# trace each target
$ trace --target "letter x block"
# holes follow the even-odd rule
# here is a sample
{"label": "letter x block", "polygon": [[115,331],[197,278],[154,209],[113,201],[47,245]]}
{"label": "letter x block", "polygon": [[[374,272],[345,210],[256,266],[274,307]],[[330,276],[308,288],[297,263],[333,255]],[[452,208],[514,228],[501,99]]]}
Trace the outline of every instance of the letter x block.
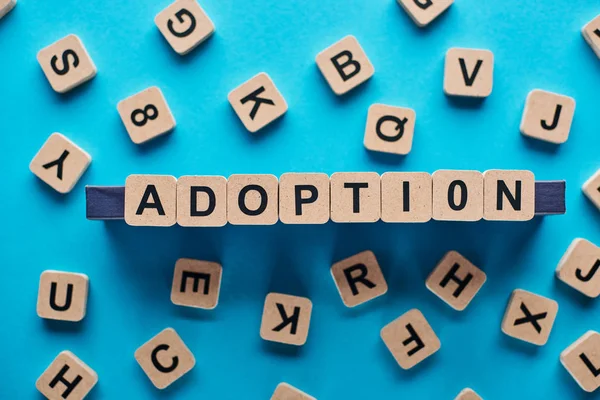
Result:
{"label": "letter x block", "polygon": [[398,2],[419,27],[425,27],[451,6],[454,0],[397,0]]}
{"label": "letter x block", "polygon": [[260,331],[261,338],[265,340],[299,346],[304,345],[307,339],[309,329],[312,310],[312,303],[308,298],[276,293],[269,293],[265,300]]}
{"label": "letter x block", "polygon": [[444,83],[444,92],[450,96],[457,96],[481,98],[487,97],[492,93],[493,83],[494,57],[492,52],[488,50],[457,48],[450,48],[447,53],[445,60]]}
{"label": "letter x block", "polygon": [[529,137],[556,144],[560,144],[567,141],[570,131],[576,104],[574,98],[562,95],[536,89],[528,94],[520,128],[522,134]]}
{"label": "letter x block", "polygon": [[164,175],[131,175],[126,178],[125,193],[125,212],[124,217],[127,224],[134,226],[171,226],[175,224],[177,217],[176,209],[177,195],[177,181],[175,177]]}
{"label": "letter x block", "polygon": [[589,331],[562,352],[560,356],[561,363],[583,390],[587,392],[593,392],[600,387],[600,334],[594,331]]}
{"label": "letter x block", "polygon": [[455,399],[456,400],[482,400],[482,399],[476,392],[469,388],[465,388],[467,389],[462,390]]}
{"label": "letter x block", "polygon": [[270,400],[317,400],[313,397],[286,383],[280,383],[277,387]]}
{"label": "letter x block", "polygon": [[36,387],[47,399],[54,400],[80,400],[85,398],[98,381],[98,377],[95,371],[69,351],[62,351],[54,360],[39,378],[36,383]]}
{"label": "letter x block", "polygon": [[176,122],[161,91],[158,87],[150,87],[119,102],[117,106],[118,111],[124,125],[132,141],[136,144],[141,144],[167,133],[175,128]]}
{"label": "letter x block", "polygon": [[571,244],[561,259],[556,270],[556,274],[557,278],[587,296],[593,298],[600,296],[600,274],[597,273],[600,266],[600,248],[585,239],[577,238]]}
{"label": "letter x block", "polygon": [[82,320],[85,316],[86,312],[89,282],[88,276],[84,274],[47,270],[42,273],[40,279],[37,303],[37,314],[41,318],[76,322]]}
{"label": "letter x block", "polygon": [[176,261],[171,293],[171,300],[174,304],[191,307],[206,309],[214,309],[218,303],[221,281],[222,271],[222,267],[219,263],[182,258]]}
{"label": "letter x block", "polygon": [[552,329],[558,310],[558,303],[551,299],[540,296],[536,294],[519,289],[516,289],[511,295],[502,323],[502,331],[509,336],[540,346],[546,344]]}
{"label": "letter x block", "polygon": [[582,188],[583,192],[590,201],[600,210],[600,169],[596,173],[585,182]]}
{"label": "letter x block", "polygon": [[178,54],[183,55],[188,53],[209,37],[214,33],[214,25],[200,6],[196,0],[177,0],[158,14],[155,18],[155,23],[162,34],[171,46]]}
{"label": "letter x block", "polygon": [[0,18],[1,18],[13,9],[16,4],[16,0],[0,0]]}
{"label": "letter x block", "polygon": [[584,27],[582,30],[582,34],[586,41],[600,59],[600,15],[599,15],[586,25]]}
{"label": "letter x block", "polygon": [[331,268],[331,273],[339,292],[343,302],[348,307],[354,307],[387,293],[388,288],[387,284],[375,256],[372,251],[365,251],[336,263]]}
{"label": "letter x block", "polygon": [[367,149],[375,151],[403,155],[407,154],[411,151],[413,139],[416,116],[414,110],[407,108],[389,106],[381,104],[375,104],[369,107],[364,139],[364,144]]}

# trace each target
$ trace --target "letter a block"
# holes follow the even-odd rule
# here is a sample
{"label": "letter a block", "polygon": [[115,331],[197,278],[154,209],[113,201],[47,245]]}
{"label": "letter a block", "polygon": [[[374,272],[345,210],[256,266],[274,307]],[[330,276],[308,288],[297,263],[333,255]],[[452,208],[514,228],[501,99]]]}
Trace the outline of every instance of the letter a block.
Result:
{"label": "letter a block", "polygon": [[456,400],[482,400],[482,399],[476,392],[469,388],[465,388],[467,389],[462,390],[455,399]]}
{"label": "letter a block", "polygon": [[119,102],[117,106],[118,111],[124,125],[132,141],[136,144],[141,144],[167,133],[175,128],[176,122],[161,91],[158,87],[150,87]]}
{"label": "letter a block", "polygon": [[586,41],[600,59],[600,15],[599,15],[586,25],[584,27],[582,30],[582,34]]}
{"label": "letter a block", "polygon": [[308,298],[276,293],[269,293],[265,300],[260,331],[261,338],[265,340],[298,346],[305,345],[307,338],[309,329],[312,310],[312,303]]}
{"label": "letter a block", "polygon": [[582,188],[583,192],[590,201],[600,210],[600,169],[596,173],[585,182]]}
{"label": "letter a block", "polygon": [[529,137],[556,144],[560,144],[567,141],[570,131],[575,109],[575,100],[571,97],[540,90],[533,90],[527,97],[520,128],[522,134]]}
{"label": "letter a block", "polygon": [[484,207],[484,189],[483,174],[477,171],[438,170],[432,174],[433,184],[433,220],[458,221],[478,221],[482,219]]}
{"label": "letter a block", "polygon": [[195,366],[195,360],[194,356],[174,329],[167,328],[136,350],[135,354],[135,358],[154,386],[160,389],[164,389],[190,371]]}
{"label": "letter a block", "polygon": [[370,251],[365,251],[338,262],[331,267],[331,273],[339,292],[343,302],[348,307],[353,307],[366,302],[387,293],[388,288],[387,284],[374,254]]}
{"label": "letter a block", "polygon": [[195,226],[216,227],[224,226],[227,222],[227,179],[221,176],[182,176],[177,181],[177,223],[182,226],[191,227]]}
{"label": "letter a block", "polygon": [[178,54],[183,55],[188,53],[209,37],[214,33],[214,25],[200,6],[196,0],[177,0],[158,14],[155,18],[155,23],[162,34],[171,46]]}
{"label": "letter a block", "polygon": [[239,175],[230,175],[227,185],[227,192],[228,222],[234,225],[274,225],[278,220],[278,180],[276,176],[267,174],[263,175]]}
{"label": "letter a block", "polygon": [[519,289],[512,292],[502,323],[502,331],[509,336],[540,346],[547,344],[558,310],[558,303],[551,299],[547,298]]}
{"label": "letter a block", "polygon": [[286,224],[324,224],[330,220],[330,181],[328,175],[321,173],[286,173],[281,176],[279,182],[279,217],[282,222]]}
{"label": "letter a block", "polygon": [[177,181],[175,177],[163,175],[131,175],[126,178],[125,193],[125,213],[124,217],[127,224],[134,226],[171,226],[175,224],[177,216],[176,210],[177,192]]}
{"label": "letter a block", "polygon": [[403,155],[407,154],[411,151],[413,139],[416,116],[414,110],[407,108],[389,106],[381,104],[374,104],[369,108],[364,139],[364,144],[367,149],[375,151]]}
{"label": "letter a block", "polygon": [[16,0],[0,0],[0,18],[1,18],[13,9],[16,4]]}
{"label": "letter a block", "polygon": [[600,274],[597,273],[600,266],[600,248],[585,239],[578,238],[573,241],[561,259],[556,270],[556,274],[557,278],[590,298],[597,298],[600,294]]}
{"label": "letter a block", "polygon": [[489,170],[484,173],[484,219],[489,220],[518,221],[527,221],[532,219],[535,215],[535,178],[533,173],[529,171],[509,170]]}
{"label": "letter a block", "polygon": [[77,322],[85,318],[87,302],[89,282],[88,276],[83,274],[48,270],[41,273],[37,303],[37,313],[40,318]]}
{"label": "letter a block", "polygon": [[416,309],[412,309],[387,325],[381,331],[381,337],[387,347],[401,368],[407,370],[413,367],[439,350],[442,345],[431,327],[421,312]]}
{"label": "letter a block", "polygon": [[171,293],[171,300],[174,304],[204,309],[214,309],[218,303],[221,281],[222,271],[222,267],[219,263],[182,258],[176,261]]}
{"label": "letter a block", "polygon": [[363,173],[341,172],[332,174],[330,181],[331,199],[331,220],[338,223],[361,222],[375,222],[380,219],[381,211],[381,180],[379,174],[369,172]]}
{"label": "letter a block", "polygon": [[317,400],[313,397],[286,383],[280,383],[277,387],[270,400]]}
{"label": "letter a block", "polygon": [[62,351],[55,359],[39,378],[36,383],[36,387],[47,399],[54,400],[83,400],[92,389],[98,381],[98,377],[95,371],[69,351]]}
{"label": "letter a block", "polygon": [[587,392],[593,392],[600,387],[600,334],[594,331],[589,331],[580,338],[561,353],[560,358],[561,363],[583,390]]}
{"label": "letter a block", "polygon": [[453,0],[397,0],[398,2],[419,27],[425,27],[452,5]]}
{"label": "letter a block", "polygon": [[452,48],[447,51],[445,62],[444,83],[444,92],[450,96],[458,96],[480,98],[488,97],[492,93],[493,83],[494,57],[492,52],[488,50],[457,48]]}

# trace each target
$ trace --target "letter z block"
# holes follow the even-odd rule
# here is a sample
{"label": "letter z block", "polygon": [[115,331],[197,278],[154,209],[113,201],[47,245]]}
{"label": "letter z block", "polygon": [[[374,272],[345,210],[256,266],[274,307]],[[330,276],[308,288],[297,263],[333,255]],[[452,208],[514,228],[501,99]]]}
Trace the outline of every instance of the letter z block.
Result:
{"label": "letter z block", "polygon": [[484,173],[484,212],[483,219],[488,220],[517,221],[527,221],[532,219],[535,215],[535,178],[533,173],[529,171],[511,170],[489,170]]}
{"label": "letter z block", "polygon": [[600,387],[600,334],[594,331],[589,331],[562,352],[559,359],[565,368],[582,389],[588,392],[593,392]]}
{"label": "letter z block", "polygon": [[425,27],[452,5],[454,0],[397,0],[398,2],[413,20],[418,27]]}
{"label": "letter z block", "polygon": [[137,226],[171,226],[175,224],[177,217],[176,207],[177,197],[177,181],[175,177],[164,175],[131,175],[127,177],[125,187],[125,212],[124,219],[128,225]]}
{"label": "letter z block", "polygon": [[381,104],[375,104],[369,107],[364,139],[364,144],[366,148],[372,151],[403,155],[407,155],[411,151],[413,139],[416,116],[414,110],[407,108],[389,106]]}
{"label": "letter z block", "polygon": [[591,298],[597,298],[600,294],[600,274],[597,273],[600,266],[600,248],[585,239],[577,238],[571,244],[561,259],[556,270],[556,275],[558,279],[587,296]]}
{"label": "letter z block", "polygon": [[16,4],[17,0],[0,0],[0,19],[13,9]]}
{"label": "letter z block", "polygon": [[212,35],[214,31],[214,25],[208,16],[200,6],[196,0],[177,0],[158,14],[155,18],[155,23],[162,34],[171,46],[178,54],[183,55],[187,54]]}
{"label": "letter z block", "polygon": [[478,221],[482,219],[484,208],[484,189],[483,174],[477,171],[438,170],[432,174],[433,184],[433,220],[458,221]]}
{"label": "letter z block", "polygon": [[348,307],[354,307],[387,293],[388,288],[387,284],[375,256],[372,251],[365,251],[336,263],[331,268],[331,273],[337,288],[344,304]]}
{"label": "letter z block", "polygon": [[82,320],[85,316],[86,312],[89,282],[88,276],[84,274],[47,270],[42,273],[40,279],[37,303],[37,313],[40,318],[75,322]]}
{"label": "letter z block", "polygon": [[547,344],[558,310],[558,303],[551,299],[540,296],[536,294],[519,289],[515,289],[511,295],[502,323],[502,331],[509,336],[540,346]]}
{"label": "letter z block", "polygon": [[469,388],[466,388],[461,391],[455,399],[456,400],[482,400],[482,399],[476,392]]}
{"label": "letter z block", "polygon": [[570,131],[575,110],[575,98],[540,90],[533,90],[527,97],[524,111],[520,127],[520,130],[523,135],[536,139],[556,144],[560,144],[567,141]]}
{"label": "letter z block", "polygon": [[588,199],[600,210],[600,169],[596,173],[585,182],[582,188],[583,192]]}
{"label": "letter z block", "polygon": [[221,176],[182,176],[177,181],[177,223],[182,226],[191,227],[200,226],[209,227],[220,227],[226,225],[227,221],[227,179]]}
{"label": "letter z block", "polygon": [[222,272],[222,267],[219,263],[182,258],[176,261],[171,293],[171,300],[174,304],[204,309],[213,309],[217,306],[219,297]]}
{"label": "letter z block", "polygon": [[375,222],[380,219],[381,211],[381,180],[379,174],[369,172],[363,173],[341,172],[332,174],[330,181],[331,199],[331,220],[338,223],[361,222]]}
{"label": "letter z block", "polygon": [[277,387],[270,400],[317,400],[313,397],[286,383],[280,383]]}
{"label": "letter z block", "polygon": [[312,309],[312,303],[308,298],[276,293],[269,293],[265,300],[260,331],[261,338],[265,340],[298,346],[305,345],[309,331]]}
{"label": "letter z block", "polygon": [[36,387],[47,399],[54,400],[83,400],[92,389],[98,381],[98,377],[95,371],[69,351],[62,351],[54,360],[39,378],[36,382]]}
{"label": "letter z block", "polygon": [[582,34],[584,38],[598,57],[600,58],[600,15],[599,15],[591,21],[586,25],[582,28]]}
{"label": "letter z block", "polygon": [[488,97],[492,93],[493,83],[494,59],[493,53],[488,50],[457,48],[450,48],[446,54],[444,76],[444,92],[450,96],[456,96],[480,98]]}

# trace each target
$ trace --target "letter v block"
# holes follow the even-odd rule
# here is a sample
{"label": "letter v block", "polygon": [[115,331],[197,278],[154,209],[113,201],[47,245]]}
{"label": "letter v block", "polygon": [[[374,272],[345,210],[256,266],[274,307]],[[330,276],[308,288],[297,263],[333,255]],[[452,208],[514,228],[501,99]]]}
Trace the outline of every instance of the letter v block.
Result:
{"label": "letter v block", "polygon": [[453,0],[397,0],[402,7],[419,27],[425,27],[440,15],[453,4]]}
{"label": "letter v block", "polygon": [[560,356],[560,360],[563,365],[580,387],[587,392],[593,392],[600,387],[600,334],[594,331],[589,331],[562,352]]}
{"label": "letter v block", "polygon": [[124,217],[127,224],[134,226],[171,226],[175,224],[177,217],[176,209],[177,195],[177,181],[175,177],[163,175],[131,175],[126,178],[125,193],[125,213]]}
{"label": "letter v block", "polygon": [[276,293],[269,293],[265,300],[260,331],[261,338],[265,340],[299,346],[304,345],[307,339],[309,329],[312,310],[312,303],[308,298]]}
{"label": "letter v block", "polygon": [[567,141],[570,131],[575,110],[575,99],[571,97],[535,89],[527,97],[524,111],[520,127],[520,130],[523,135],[536,139],[556,144],[560,144]]}
{"label": "letter v block", "polygon": [[456,96],[480,98],[488,97],[492,93],[493,83],[494,57],[492,52],[488,50],[457,48],[452,48],[447,51],[445,62],[444,81],[444,92],[450,96]]}
{"label": "letter v block", "polygon": [[591,298],[597,298],[600,294],[600,273],[598,273],[600,268],[600,248],[585,239],[577,238],[571,244],[561,259],[556,270],[556,275],[558,279],[587,296]]}
{"label": "letter v block", "polygon": [[40,279],[37,303],[37,313],[40,318],[75,322],[81,320],[85,317],[87,304],[89,281],[88,276],[84,274],[47,270],[42,273]]}
{"label": "letter v block", "polygon": [[509,336],[540,346],[547,344],[558,310],[558,303],[551,299],[520,289],[515,289],[511,295],[502,323],[502,331]]}
{"label": "letter v block", "polygon": [[69,351],[62,351],[36,381],[36,387],[47,399],[54,400],[59,400],[63,399],[72,400],[83,400],[99,380],[95,371]]}
{"label": "letter v block", "polygon": [[365,251],[336,263],[331,268],[331,273],[339,292],[343,302],[348,307],[354,307],[387,293],[388,288],[387,284],[375,256],[372,251]]}
{"label": "letter v block", "polygon": [[582,32],[583,36],[594,52],[600,59],[600,15],[599,15],[586,25],[583,27]]}
{"label": "letter v block", "polygon": [[204,309],[213,309],[217,306],[219,297],[222,272],[222,267],[219,263],[182,258],[176,261],[173,279],[171,294],[171,300],[174,304]]}

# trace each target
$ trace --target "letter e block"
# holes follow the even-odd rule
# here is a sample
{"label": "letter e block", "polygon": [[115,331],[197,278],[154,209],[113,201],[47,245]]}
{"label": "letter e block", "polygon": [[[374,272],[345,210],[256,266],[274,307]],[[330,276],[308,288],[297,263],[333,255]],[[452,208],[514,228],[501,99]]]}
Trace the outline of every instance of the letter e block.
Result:
{"label": "letter e block", "polygon": [[562,352],[560,356],[560,360],[563,365],[580,387],[587,392],[593,392],[600,387],[600,334],[594,331],[589,331]]}
{"label": "letter e block", "polygon": [[419,223],[431,221],[432,216],[432,178],[430,174],[422,172],[386,172],[381,177],[381,219],[385,222],[406,222]]}
{"label": "letter e block", "polygon": [[127,224],[134,226],[171,226],[175,224],[177,217],[176,207],[177,199],[177,181],[175,177],[164,175],[131,175],[126,178],[125,193],[125,212],[124,217]]}
{"label": "letter e block", "polygon": [[456,400],[482,400],[482,399],[476,392],[469,388],[466,388],[461,391],[455,399]]}
{"label": "letter e block", "polygon": [[364,144],[367,149],[375,151],[403,155],[407,154],[411,151],[415,126],[416,114],[413,109],[389,106],[381,104],[375,104],[369,107],[364,139]]}
{"label": "letter e block", "polygon": [[343,302],[348,307],[353,307],[366,302],[387,293],[388,288],[387,284],[375,256],[372,251],[365,251],[336,263],[331,268],[331,273],[339,292]]}
{"label": "letter e block", "polygon": [[47,270],[41,274],[40,279],[37,303],[37,313],[39,317],[48,319],[77,322],[82,320],[85,316],[86,312],[89,282],[88,276],[84,274]]}
{"label": "letter e block", "polygon": [[489,170],[484,173],[484,219],[489,220],[516,221],[527,221],[532,219],[535,215],[535,178],[533,173],[529,171],[519,170]]}
{"label": "letter e block", "polygon": [[533,90],[527,97],[524,111],[520,127],[521,133],[526,136],[555,144],[560,144],[567,141],[570,131],[575,109],[575,98],[540,90]]}
{"label": "letter e block", "polygon": [[450,96],[456,96],[480,98],[488,97],[492,93],[493,83],[494,57],[492,52],[488,50],[456,48],[450,48],[446,54],[444,77],[444,92]]}
{"label": "letter e block", "polygon": [[432,174],[433,184],[433,220],[460,221],[477,221],[482,219],[484,207],[484,189],[483,174],[477,171],[438,170]]}
{"label": "letter e block", "polygon": [[286,224],[324,224],[330,220],[330,183],[329,178],[326,174],[320,173],[286,173],[281,176],[279,182],[279,217],[282,222]]}
{"label": "letter e block", "polygon": [[227,179],[221,176],[182,176],[177,181],[177,223],[182,226],[191,227],[195,226],[214,227],[219,227],[224,226],[227,222]]}
{"label": "letter e block", "polygon": [[454,0],[397,0],[398,2],[413,20],[418,27],[425,27],[452,5]]}
{"label": "letter e block", "polygon": [[363,173],[341,172],[332,174],[330,181],[331,199],[331,221],[342,223],[357,222],[375,222],[380,219],[381,211],[381,183],[380,176],[376,173],[367,172]]}
{"label": "letter e block", "polygon": [[600,15],[599,15],[586,25],[584,27],[582,30],[582,34],[586,41],[600,59]]}
{"label": "letter e block", "polygon": [[317,400],[313,397],[286,383],[280,383],[277,387],[270,400]]}
{"label": "letter e block", "polygon": [[0,18],[1,18],[7,14],[7,13],[13,9],[16,4],[16,0],[0,0]]}
{"label": "letter e block", "polygon": [[600,264],[600,248],[585,239],[577,238],[571,244],[561,259],[556,270],[556,275],[558,279],[587,296],[591,298],[597,298],[600,294],[600,274],[597,274]]}
{"label": "letter e block", "polygon": [[171,300],[174,304],[191,307],[206,309],[214,309],[218,303],[221,281],[222,271],[222,267],[219,263],[182,258],[176,261],[171,293]]}
{"label": "letter e block", "polygon": [[307,338],[309,329],[312,310],[312,303],[308,298],[276,293],[269,293],[265,300],[260,331],[261,338],[265,340],[298,346],[305,345]]}
{"label": "letter e block", "polygon": [[227,185],[227,192],[228,222],[234,225],[272,225],[278,222],[278,197],[279,185],[277,177],[273,175],[240,175],[230,175]]}
{"label": "letter e block", "polygon": [[95,371],[69,351],[62,351],[54,360],[39,378],[36,382],[36,387],[47,399],[54,400],[83,400],[92,389],[98,381],[98,377]]}
{"label": "letter e block", "polygon": [[548,340],[550,334],[558,311],[558,303],[551,299],[540,296],[536,294],[519,289],[515,289],[511,295],[502,323],[502,331],[509,336],[540,346],[544,345]]}
{"label": "letter e block", "polygon": [[155,23],[162,34],[171,46],[178,54],[183,55],[188,53],[209,37],[214,33],[214,25],[207,15],[200,6],[196,0],[177,0],[158,14],[155,18]]}
{"label": "letter e block", "polygon": [[585,182],[582,188],[583,192],[590,201],[600,210],[600,169],[596,173]]}

